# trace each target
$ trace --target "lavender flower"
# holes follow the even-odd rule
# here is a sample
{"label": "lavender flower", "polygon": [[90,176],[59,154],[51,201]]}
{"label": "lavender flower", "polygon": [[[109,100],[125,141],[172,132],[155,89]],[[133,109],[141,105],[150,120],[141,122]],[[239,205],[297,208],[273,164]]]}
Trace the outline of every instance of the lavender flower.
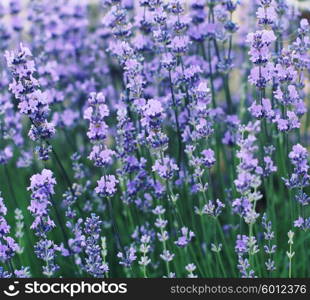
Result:
{"label": "lavender flower", "polygon": [[126,253],[119,252],[117,255],[117,256],[120,260],[120,262],[119,263],[125,267],[127,267],[127,268],[131,266],[133,262],[137,259],[136,253],[136,249],[134,247],[130,247],[124,252]]}
{"label": "lavender flower", "polygon": [[22,239],[24,235],[24,217],[22,212],[20,209],[16,208],[14,212],[15,214],[14,219],[15,217],[16,223],[15,234],[15,238],[18,240],[19,248],[17,251],[18,255],[19,254],[23,253],[24,249],[25,248],[21,247],[22,241]]}
{"label": "lavender flower", "polygon": [[175,255],[168,250],[164,250],[162,254],[160,254],[161,259],[165,261],[166,262],[171,262],[173,259]]}
{"label": "lavender flower", "polygon": [[188,228],[184,227],[182,227],[181,230],[181,236],[175,242],[176,245],[180,247],[184,247],[188,245],[189,243],[195,236],[194,232],[190,231]]}
{"label": "lavender flower", "polygon": [[245,235],[238,235],[237,238],[236,242],[235,251],[239,254],[243,254],[247,252],[248,252],[248,240],[249,240],[247,236]]}
{"label": "lavender flower", "polygon": [[29,267],[22,267],[21,269],[17,270],[14,271],[15,276],[18,278],[29,278],[31,277],[31,273],[30,272]]}
{"label": "lavender flower", "polygon": [[216,218],[222,213],[223,208],[225,208],[225,204],[223,203],[218,199],[217,199],[215,203],[210,200],[207,204],[205,204],[202,210],[202,213],[213,217]]}
{"label": "lavender flower", "polygon": [[254,270],[250,269],[250,265],[248,259],[246,258],[244,258],[240,255],[239,254],[238,261],[238,266],[237,266],[241,274],[242,278],[256,278]]}
{"label": "lavender flower", "polygon": [[14,95],[19,101],[18,107],[19,107],[21,113],[28,115],[32,123],[28,136],[34,141],[40,141],[40,145],[38,151],[40,158],[44,160],[48,159],[48,153],[50,150],[50,146],[45,142],[54,135],[55,129],[53,123],[47,121],[49,109],[49,103],[47,94],[42,92],[40,89],[40,85],[38,81],[34,76],[35,70],[36,72],[34,61],[31,60],[32,54],[28,48],[20,44],[18,52],[6,52],[5,55],[8,66],[11,70],[13,77],[13,81],[10,85],[10,89]]}
{"label": "lavender flower", "polygon": [[47,235],[56,225],[49,215],[49,207],[52,205],[51,198],[54,193],[54,185],[57,183],[51,170],[43,169],[42,172],[34,175],[30,179],[30,185],[27,189],[31,191],[31,201],[28,209],[34,217],[34,220],[31,226],[35,233],[40,239],[34,246],[35,252],[38,258],[44,260],[46,264],[43,268],[43,273],[47,276],[51,276],[60,268],[55,262],[56,252],[58,249],[57,245],[51,240],[47,240]]}
{"label": "lavender flower", "polygon": [[105,175],[107,176],[102,176],[100,180],[98,181],[98,185],[95,190],[96,192],[102,196],[111,196],[115,194],[116,190],[116,184],[119,182],[114,175]]}
{"label": "lavender flower", "polygon": [[46,233],[50,231],[55,225],[48,215],[49,209],[50,204],[51,206],[50,198],[54,193],[54,185],[56,184],[56,180],[54,179],[52,171],[45,169],[41,171],[43,172],[33,175],[30,179],[31,183],[28,189],[32,192],[31,196],[32,200],[28,209],[33,215],[35,219],[30,228],[36,230],[36,234],[41,237],[46,237]]}
{"label": "lavender flower", "polygon": [[185,268],[188,273],[188,276],[186,277],[191,278],[197,278],[198,276],[193,273],[196,269],[196,268],[195,264],[191,263],[187,265],[186,264]]}
{"label": "lavender flower", "polygon": [[11,227],[10,227],[5,218],[5,217],[7,213],[7,209],[0,194],[0,261],[3,263],[10,261],[11,259],[15,254],[15,253],[19,251],[19,247],[18,245],[13,238],[9,236]]}
{"label": "lavender flower", "polygon": [[286,185],[290,188],[294,188],[298,187],[301,188],[305,187],[310,184],[309,183],[309,179],[308,170],[309,168],[307,159],[308,155],[307,151],[304,147],[299,144],[297,144],[293,146],[292,150],[289,154],[289,157],[294,167],[294,171],[289,179],[284,179]]}
{"label": "lavender flower", "polygon": [[88,98],[89,107],[85,110],[84,115],[84,119],[89,120],[90,124],[89,131],[88,129],[87,135],[92,142],[105,140],[107,133],[107,126],[104,120],[109,114],[109,110],[105,102],[105,96],[101,93],[95,94],[97,93],[91,93],[89,99]]}
{"label": "lavender flower", "polygon": [[34,247],[34,251],[37,257],[45,262],[46,265],[42,267],[43,274],[49,277],[51,277],[58,269],[59,271],[59,267],[55,262],[57,247],[53,242],[53,241],[46,239],[42,238],[36,243]]}
{"label": "lavender flower", "polygon": [[214,155],[214,151],[211,149],[206,149],[202,151],[203,158],[202,159],[204,165],[208,168],[212,167],[215,163],[216,161]]}
{"label": "lavender flower", "polygon": [[272,260],[272,256],[275,252],[277,248],[277,246],[273,244],[274,245],[271,244],[273,239],[275,238],[274,233],[272,230],[272,225],[271,221],[269,221],[268,222],[267,217],[265,213],[262,218],[262,223],[263,227],[265,230],[264,234],[264,238],[266,242],[265,246],[264,244],[264,249],[265,253],[269,256],[266,262],[265,263],[267,270],[271,272],[276,270],[275,263],[273,259]]}
{"label": "lavender flower", "polygon": [[[239,158],[240,162],[237,168],[238,177],[234,181],[237,190],[241,195],[241,197],[236,199],[232,204],[235,212],[241,215],[248,224],[254,224],[258,216],[258,215],[255,211],[255,204],[262,196],[258,190],[259,185],[260,187],[261,181],[260,176],[261,172],[258,165],[258,159],[254,155],[255,151],[257,150],[255,133],[258,133],[257,123],[255,124],[251,124],[246,127],[240,127],[241,136],[238,142],[240,149],[237,153],[237,157]],[[245,139],[245,133],[249,133],[247,137]]]}
{"label": "lavender flower", "polygon": [[238,255],[238,266],[237,266],[242,276],[242,278],[251,278],[255,277],[254,272],[255,271],[251,269],[251,266],[249,262],[249,259],[244,256],[248,255],[251,256],[255,254],[259,251],[258,247],[256,243],[256,240],[254,236],[238,235],[237,238],[236,243],[235,250]]}
{"label": "lavender flower", "polygon": [[151,263],[151,259],[146,255],[150,252],[151,245],[150,247],[151,236],[147,235],[143,235],[141,238],[141,242],[140,249],[139,249],[142,254],[142,255],[138,263],[142,266],[144,274],[144,277],[146,277],[146,267]]}
{"label": "lavender flower", "polygon": [[104,274],[109,271],[108,265],[102,260],[101,253],[101,249],[99,245],[99,240],[101,231],[101,227],[102,221],[100,221],[99,217],[94,214],[91,214],[91,217],[86,218],[84,230],[85,238],[85,252],[86,256],[85,261],[85,271],[95,277],[103,277]]}
{"label": "lavender flower", "polygon": [[164,157],[164,158],[157,159],[152,169],[154,172],[158,173],[159,176],[165,179],[171,179],[176,171],[178,171],[178,167],[174,162],[173,160],[168,157]]}

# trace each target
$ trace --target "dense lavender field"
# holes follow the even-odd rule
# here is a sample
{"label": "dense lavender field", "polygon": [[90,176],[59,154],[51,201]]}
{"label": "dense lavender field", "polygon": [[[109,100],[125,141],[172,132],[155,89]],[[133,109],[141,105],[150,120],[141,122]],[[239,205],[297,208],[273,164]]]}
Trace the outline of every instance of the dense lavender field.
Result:
{"label": "dense lavender field", "polygon": [[72,0],[30,1],[26,4],[16,0],[8,0],[0,2],[0,192],[0,277],[310,277],[310,185],[309,165],[310,117],[309,112],[310,28],[306,10],[300,10],[285,0],[128,0],[76,1]]}

